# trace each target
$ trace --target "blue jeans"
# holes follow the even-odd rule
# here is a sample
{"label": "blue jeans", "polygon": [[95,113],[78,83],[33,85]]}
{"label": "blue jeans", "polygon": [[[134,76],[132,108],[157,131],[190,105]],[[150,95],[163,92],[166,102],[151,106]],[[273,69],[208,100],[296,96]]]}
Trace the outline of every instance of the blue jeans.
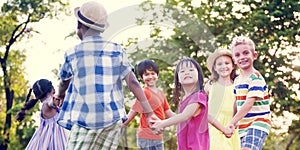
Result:
{"label": "blue jeans", "polygon": [[161,140],[154,140],[139,138],[137,138],[137,145],[140,150],[164,150],[164,148],[163,141]]}
{"label": "blue jeans", "polygon": [[268,134],[266,132],[256,129],[251,128],[249,129],[248,130],[247,135],[243,137],[242,136],[240,141],[241,143],[241,147],[245,147],[249,148],[253,150],[262,150],[263,145],[266,138]]}

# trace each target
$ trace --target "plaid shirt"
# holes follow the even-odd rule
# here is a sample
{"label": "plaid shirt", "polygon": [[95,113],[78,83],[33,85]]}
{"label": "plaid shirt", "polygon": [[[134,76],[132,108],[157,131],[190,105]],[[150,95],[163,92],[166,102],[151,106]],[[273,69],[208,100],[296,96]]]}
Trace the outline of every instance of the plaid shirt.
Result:
{"label": "plaid shirt", "polygon": [[122,81],[124,78],[133,68],[129,62],[126,55],[120,45],[110,42],[105,41],[99,36],[91,36],[83,39],[81,43],[73,48],[67,51],[65,55],[65,61],[62,66],[60,73],[60,78],[63,80],[72,79],[67,91],[62,108],[58,120],[58,124],[68,129],[71,129],[73,123],[85,128],[94,129],[105,128],[119,121],[125,114],[123,93],[122,86]]}

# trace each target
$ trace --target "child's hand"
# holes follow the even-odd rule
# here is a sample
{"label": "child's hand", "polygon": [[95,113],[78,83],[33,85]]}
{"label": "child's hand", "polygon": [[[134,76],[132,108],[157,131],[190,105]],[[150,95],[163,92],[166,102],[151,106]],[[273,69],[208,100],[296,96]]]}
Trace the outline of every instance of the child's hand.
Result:
{"label": "child's hand", "polygon": [[235,125],[231,123],[228,125],[228,129],[229,127],[234,133],[235,129]]}
{"label": "child's hand", "polygon": [[54,95],[53,98],[52,102],[54,106],[59,107],[61,107],[63,102],[63,99],[62,99],[56,95]]}
{"label": "child's hand", "polygon": [[126,128],[127,126],[127,124],[123,123],[122,122],[121,128]]}
{"label": "child's hand", "polygon": [[164,128],[162,126],[163,121],[159,120],[160,121],[156,121],[152,126],[151,129],[153,133],[159,135],[157,134],[161,134],[164,130]]}
{"label": "child's hand", "polygon": [[157,117],[154,113],[150,113],[152,114],[148,114],[147,117],[147,124],[150,129],[154,123],[158,121],[161,121],[161,119]]}
{"label": "child's hand", "polygon": [[234,134],[235,130],[235,126],[231,123],[226,127],[226,131],[222,133],[226,136],[225,137],[229,138]]}
{"label": "child's hand", "polygon": [[232,128],[226,127],[224,131],[223,130],[223,134],[226,136],[224,137],[231,138],[232,134],[233,136],[234,130],[230,129]]}
{"label": "child's hand", "polygon": [[122,123],[121,128],[123,128],[121,129],[126,128],[130,121],[128,120],[127,116],[122,118]]}

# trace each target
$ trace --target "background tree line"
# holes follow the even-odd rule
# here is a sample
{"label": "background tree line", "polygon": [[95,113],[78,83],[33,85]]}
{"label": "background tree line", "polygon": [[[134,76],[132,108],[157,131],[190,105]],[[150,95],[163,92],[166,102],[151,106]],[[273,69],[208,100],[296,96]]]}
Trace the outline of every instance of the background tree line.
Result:
{"label": "background tree line", "polygon": [[[270,95],[272,98],[271,106],[273,126],[270,135],[265,143],[264,149],[298,149],[300,125],[299,120],[300,115],[299,90],[299,78],[300,68],[299,63],[300,59],[299,55],[300,51],[300,8],[299,1],[295,0],[289,0],[285,1],[277,0],[273,1],[264,0],[260,1],[254,0],[249,0],[237,1],[233,0],[227,1],[221,0],[203,1],[181,0],[167,0],[165,4],[158,5],[148,1],[141,4],[141,8],[145,13],[145,17],[137,19],[137,24],[144,25],[150,25],[152,28],[150,39],[154,41],[151,46],[142,48],[136,46],[137,50],[130,55],[134,62],[138,62],[144,59],[153,59],[159,64],[161,85],[171,103],[172,97],[173,77],[174,67],[179,59],[186,56],[191,57],[198,61],[204,71],[205,77],[209,77],[210,73],[206,67],[206,59],[209,53],[214,51],[217,47],[224,47],[228,48],[233,37],[240,35],[248,35],[255,43],[259,57],[255,62],[255,66],[264,76],[268,86]],[[287,112],[295,115],[298,119],[293,121],[289,127],[287,132],[278,132],[281,128],[281,124],[273,123],[280,117],[284,116]],[[165,32],[166,28],[159,25],[163,22],[174,22],[172,30],[173,34],[169,37],[165,37],[161,34]],[[127,45],[137,45],[139,39],[132,38],[128,41]],[[174,139],[166,145],[167,150],[177,142]],[[151,17],[150,21],[143,21],[146,17]],[[177,110],[174,106],[172,109]]]}
{"label": "background tree line", "polygon": [[[210,76],[209,72],[206,66],[206,57],[219,46],[228,47],[234,36],[244,34],[254,40],[259,57],[255,62],[255,67],[264,75],[270,90],[270,94],[273,99],[271,106],[273,118],[284,116],[286,111],[299,117],[300,106],[299,101],[299,78],[300,68],[299,64],[300,18],[300,6],[298,0],[274,1],[263,0],[225,1],[217,0],[198,2],[190,0],[167,0],[164,4],[158,5],[146,0],[140,7],[152,19],[148,22],[144,22],[143,18],[137,18],[137,24],[142,25],[146,24],[151,26],[151,39],[153,44],[148,47],[136,47],[137,51],[129,54],[134,64],[144,59],[153,59],[160,66],[160,86],[165,92],[170,103],[172,99],[173,75],[173,67],[180,58],[187,56],[196,59],[202,67],[206,78]],[[29,87],[24,75],[24,68],[23,64],[26,59],[25,49],[15,49],[14,45],[25,38],[30,38],[33,32],[37,32],[29,25],[45,18],[54,18],[58,13],[67,13],[68,2],[59,0],[48,1],[36,0],[26,1],[12,0],[6,2],[1,6],[0,19],[0,34],[1,44],[0,61],[1,65],[0,86],[1,93],[0,102],[0,149],[24,149],[35,130],[34,120],[29,116],[38,110],[38,105],[22,123],[17,123],[13,117],[23,104]],[[300,127],[299,120],[294,120],[286,133],[277,133],[281,126],[274,126],[265,144],[264,149],[298,149]],[[176,139],[174,135],[174,129],[167,133],[166,149],[176,149]],[[172,36],[166,37],[162,34],[167,30],[158,25],[166,21],[172,24],[172,28],[166,29],[172,32]],[[139,39],[131,38],[123,46],[128,47],[137,44]],[[128,135],[128,143],[134,140],[135,135]],[[131,129],[137,128],[137,121],[130,124]],[[171,106],[173,111],[178,110],[172,104]]]}

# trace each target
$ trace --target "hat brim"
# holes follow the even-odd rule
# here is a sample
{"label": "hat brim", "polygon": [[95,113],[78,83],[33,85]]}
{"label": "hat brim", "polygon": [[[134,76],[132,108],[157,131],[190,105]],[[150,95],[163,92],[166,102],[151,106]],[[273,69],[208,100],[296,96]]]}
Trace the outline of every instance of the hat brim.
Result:
{"label": "hat brim", "polygon": [[212,74],[212,70],[214,65],[217,58],[221,56],[228,56],[232,58],[232,54],[231,51],[230,51],[226,49],[217,49],[214,53],[210,54],[208,58],[207,59],[207,67]]}
{"label": "hat brim", "polygon": [[107,24],[99,24],[95,23],[87,18],[86,18],[82,15],[80,13],[80,7],[76,7],[74,10],[74,14],[78,21],[82,23],[83,24],[88,27],[99,31],[104,32],[105,28],[106,28]]}

